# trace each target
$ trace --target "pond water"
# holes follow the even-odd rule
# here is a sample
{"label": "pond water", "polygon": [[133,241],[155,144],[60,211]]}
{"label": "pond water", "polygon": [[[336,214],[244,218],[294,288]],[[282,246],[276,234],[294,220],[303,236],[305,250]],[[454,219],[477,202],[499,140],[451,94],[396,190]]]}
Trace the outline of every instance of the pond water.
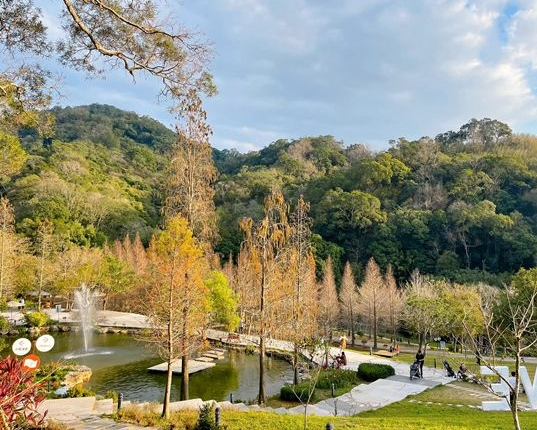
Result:
{"label": "pond water", "polygon": [[[147,372],[148,368],[163,361],[141,343],[128,335],[106,334],[93,336],[93,345],[88,354],[84,353],[83,342],[79,333],[51,333],[57,342],[49,353],[38,353],[43,363],[61,360],[86,365],[92,369],[92,377],[87,387],[99,394],[105,394],[108,389],[123,393],[126,400],[143,401],[162,401],[165,382],[165,373],[157,373]],[[229,394],[233,393],[234,399],[249,400],[256,398],[258,391],[258,368],[259,356],[230,350],[225,352],[225,359],[216,361],[215,367],[190,375],[190,398],[214,399],[219,401],[229,399]],[[266,358],[266,390],[268,395],[276,394],[284,383],[292,379],[292,368],[288,363],[280,359]],[[180,390],[180,375],[174,375],[171,395],[172,401],[179,400]]]}

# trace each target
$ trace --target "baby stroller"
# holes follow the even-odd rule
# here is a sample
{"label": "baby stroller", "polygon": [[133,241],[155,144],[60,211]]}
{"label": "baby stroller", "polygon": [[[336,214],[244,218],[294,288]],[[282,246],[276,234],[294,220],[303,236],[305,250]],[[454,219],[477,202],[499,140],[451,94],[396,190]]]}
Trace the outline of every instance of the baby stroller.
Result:
{"label": "baby stroller", "polygon": [[444,359],[443,361],[443,365],[445,369],[447,372],[447,376],[450,377],[456,377],[456,375],[455,373],[447,361],[447,360]]}
{"label": "baby stroller", "polygon": [[420,366],[417,360],[415,362],[411,364],[410,369],[410,380],[412,380],[415,378],[421,378],[420,370]]}

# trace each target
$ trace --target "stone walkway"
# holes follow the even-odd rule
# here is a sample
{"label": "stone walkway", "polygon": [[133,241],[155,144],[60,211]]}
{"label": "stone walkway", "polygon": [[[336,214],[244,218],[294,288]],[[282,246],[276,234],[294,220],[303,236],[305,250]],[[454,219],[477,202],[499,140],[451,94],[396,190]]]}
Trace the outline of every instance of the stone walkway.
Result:
{"label": "stone walkway", "polygon": [[[432,387],[451,382],[455,379],[445,377],[442,370],[424,367],[424,379],[409,380],[409,365],[352,351],[346,351],[347,359],[347,369],[356,370],[361,363],[371,363],[388,364],[395,368],[395,376],[380,380],[367,384],[362,384],[354,388],[349,392],[335,398],[325,400],[308,406],[307,411],[308,415],[329,416],[348,416],[357,414],[368,410],[380,408],[389,404],[400,401],[410,395],[420,393]],[[60,421],[77,430],[82,429],[136,429],[136,426],[113,422],[113,420],[100,418],[101,414],[112,414],[114,406],[111,399],[97,401],[93,398],[81,398],[79,399],[68,399],[46,400],[42,406],[42,410],[49,409],[49,418]],[[303,405],[288,409],[284,408],[259,407],[258,405],[232,404],[228,402],[218,402],[217,405],[224,409],[229,409],[241,411],[264,411],[282,414],[304,414],[304,409]],[[172,410],[197,409],[204,403],[202,399],[192,399],[184,402],[174,402],[170,405]],[[240,340],[234,339],[228,343],[244,345],[255,345],[257,340],[252,336],[241,335]],[[288,351],[292,350],[292,345],[287,342],[271,340],[269,344],[271,348]],[[227,338],[227,333],[210,331],[209,337],[218,340]],[[333,356],[339,354],[339,349],[333,347],[329,353]],[[316,360],[323,360],[319,355]],[[124,402],[125,406],[130,403]]]}
{"label": "stone walkway", "polygon": [[[373,382],[369,384],[362,384],[354,388],[349,392],[338,397],[307,406],[307,413],[322,416],[345,415],[354,415],[372,409],[376,409],[401,400],[412,394],[418,394],[427,389],[454,381],[454,379],[445,377],[443,370],[424,367],[424,379],[415,379],[411,381],[409,377],[409,365],[353,351],[346,350],[347,364],[344,369],[357,370],[361,363],[370,363],[387,364],[395,368],[395,376]],[[208,338],[232,345],[258,345],[258,340],[257,336],[241,335],[239,339],[227,339],[227,333],[214,330],[208,330]],[[293,351],[293,346],[290,342],[274,340],[269,340],[266,347],[284,351]],[[304,406],[298,406],[290,409],[280,408],[273,409],[269,407],[261,408],[262,410],[285,414],[304,414]],[[330,348],[330,356],[336,356],[341,352],[338,348]],[[322,354],[314,358],[317,363],[321,363],[323,359]]]}

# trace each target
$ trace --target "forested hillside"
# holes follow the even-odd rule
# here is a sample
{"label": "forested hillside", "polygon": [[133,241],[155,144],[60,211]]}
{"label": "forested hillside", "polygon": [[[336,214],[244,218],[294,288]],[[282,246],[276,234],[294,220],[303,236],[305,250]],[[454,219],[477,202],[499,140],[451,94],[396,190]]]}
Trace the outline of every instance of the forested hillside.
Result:
{"label": "forested hillside", "polygon": [[[293,203],[301,195],[311,203],[315,252],[319,263],[331,254],[339,273],[346,259],[352,262],[359,275],[369,257],[374,256],[383,269],[391,263],[398,278],[405,278],[414,269],[460,281],[483,280],[497,284],[521,267],[534,267],[537,248],[537,137],[512,134],[509,127],[498,121],[486,119],[467,123],[459,130],[442,133],[435,137],[409,141],[402,138],[392,142],[388,151],[375,153],[362,144],[347,146],[330,136],[309,137],[296,140],[278,140],[260,151],[244,154],[228,150],[214,150],[213,155],[220,173],[216,195],[221,237],[217,250],[224,256],[237,253],[242,239],[237,223],[240,217],[261,217],[263,200],[272,187],[279,187]],[[32,237],[38,220],[47,219],[53,223],[55,232],[67,241],[83,245],[97,245],[138,232],[146,241],[160,221],[160,185],[166,165],[165,150],[174,139],[173,133],[158,122],[108,106],[93,105],[73,108],[55,108],[56,134],[53,139],[41,139],[29,132],[21,132],[21,139],[28,158],[22,171],[2,186],[15,208],[17,233]]]}
{"label": "forested hillside", "polygon": [[21,132],[24,149],[29,156],[21,172],[5,185],[8,196],[15,208],[18,232],[31,237],[34,233],[36,224],[39,220],[48,219],[54,224],[54,231],[67,241],[82,245],[103,245],[105,241],[139,233],[143,240],[147,241],[160,220],[160,198],[159,187],[163,180],[165,159],[157,149],[164,148],[173,141],[174,134],[157,121],[104,105],[91,106],[51,110],[56,118],[55,135],[53,139],[42,139],[29,132]]}

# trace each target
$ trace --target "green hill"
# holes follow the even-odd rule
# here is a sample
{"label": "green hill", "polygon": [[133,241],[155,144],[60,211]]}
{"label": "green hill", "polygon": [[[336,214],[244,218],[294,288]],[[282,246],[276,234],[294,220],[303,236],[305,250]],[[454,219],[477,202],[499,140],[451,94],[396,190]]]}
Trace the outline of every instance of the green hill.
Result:
{"label": "green hill", "polygon": [[[243,154],[233,150],[214,150],[213,157],[220,173],[216,196],[221,240],[216,249],[224,256],[238,251],[242,237],[237,225],[242,216],[261,216],[263,200],[272,187],[279,186],[293,203],[302,194],[311,204],[315,251],[319,261],[331,254],[338,268],[346,258],[359,270],[372,255],[384,269],[390,263],[399,277],[407,277],[413,269],[459,281],[483,281],[499,283],[521,267],[534,267],[537,251],[537,136],[513,135],[507,125],[495,120],[471,120],[458,130],[414,141],[399,139],[386,151],[374,153],[362,145],[345,146],[331,136],[307,137],[295,140],[278,140],[259,151]],[[30,132],[20,132],[29,158],[23,171],[4,187],[15,208],[19,233],[31,236],[36,220],[44,218],[52,220],[58,233],[72,243],[97,245],[138,231],[146,241],[160,221],[160,190],[167,161],[162,152],[173,142],[174,133],[156,121],[106,105],[93,105],[71,108],[55,108],[56,132],[54,139],[42,141]]]}

